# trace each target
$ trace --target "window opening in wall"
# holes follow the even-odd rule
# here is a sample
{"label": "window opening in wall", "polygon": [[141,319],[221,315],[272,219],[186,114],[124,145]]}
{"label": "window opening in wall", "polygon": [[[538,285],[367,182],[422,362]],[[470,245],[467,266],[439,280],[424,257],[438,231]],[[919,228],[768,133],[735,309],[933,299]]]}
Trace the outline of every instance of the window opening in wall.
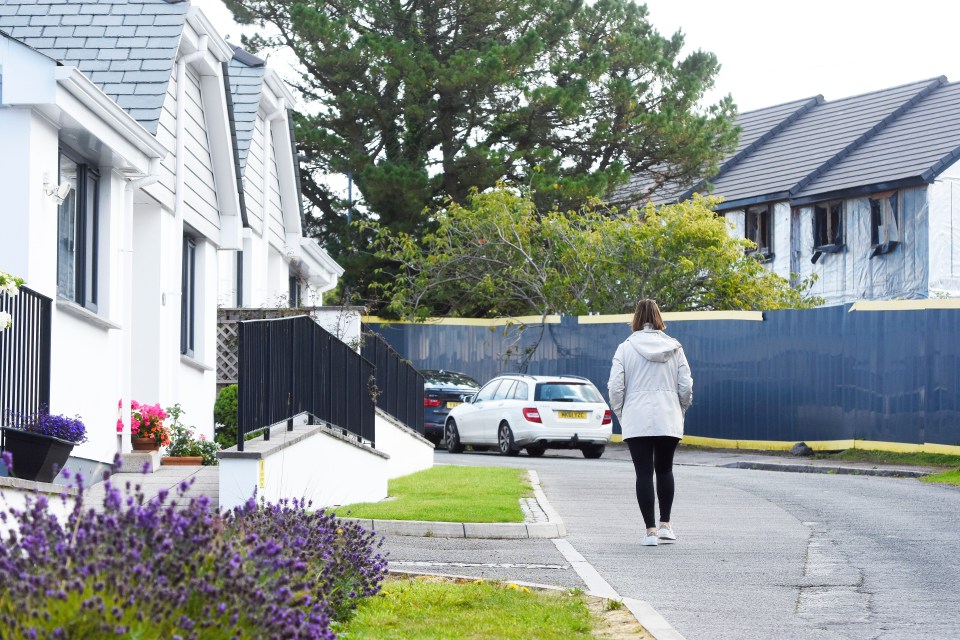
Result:
{"label": "window opening in wall", "polygon": [[195,357],[196,305],[196,256],[197,248],[196,239],[186,234],[183,239],[182,279],[181,318],[181,354],[191,357]]}
{"label": "window opening in wall", "polygon": [[843,249],[844,243],[842,227],[843,215],[843,202],[838,200],[815,204],[813,217],[814,227],[814,252],[810,262],[816,263],[824,253],[837,253]]}
{"label": "window opening in wall", "polygon": [[773,257],[771,239],[772,216],[770,204],[756,207],[751,207],[746,210],[745,220],[746,228],[746,237],[757,245],[757,249],[748,252],[766,261]]}
{"label": "window opening in wall", "polygon": [[300,306],[300,292],[299,279],[296,273],[291,270],[289,276],[289,305],[292,309]]}
{"label": "window opening in wall", "polygon": [[69,182],[72,188],[60,206],[58,212],[57,285],[58,296],[76,303],[96,312],[98,300],[99,226],[99,172],[70,154],[61,150],[59,158],[59,167],[60,182]]}
{"label": "window opening in wall", "polygon": [[236,253],[236,308],[242,308],[244,303],[243,298],[243,251],[239,249]]}
{"label": "window opening in wall", "polygon": [[885,192],[872,195],[869,199],[871,215],[871,243],[873,247],[870,257],[889,253],[899,245],[900,241],[899,225],[900,221],[898,196],[898,192]]}

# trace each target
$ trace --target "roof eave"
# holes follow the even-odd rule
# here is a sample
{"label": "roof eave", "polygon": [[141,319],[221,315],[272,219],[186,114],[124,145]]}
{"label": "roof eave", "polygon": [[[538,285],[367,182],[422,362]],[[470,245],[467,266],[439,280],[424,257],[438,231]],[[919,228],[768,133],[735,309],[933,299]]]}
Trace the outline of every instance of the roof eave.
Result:
{"label": "roof eave", "polygon": [[108,96],[94,83],[75,67],[56,67],[55,74],[57,83],[83,104],[97,114],[127,141],[150,158],[163,159],[169,151],[148,130]]}
{"label": "roof eave", "polygon": [[868,196],[873,193],[925,185],[932,182],[921,175],[850,187],[795,197],[790,200],[791,206],[803,206],[819,202]]}

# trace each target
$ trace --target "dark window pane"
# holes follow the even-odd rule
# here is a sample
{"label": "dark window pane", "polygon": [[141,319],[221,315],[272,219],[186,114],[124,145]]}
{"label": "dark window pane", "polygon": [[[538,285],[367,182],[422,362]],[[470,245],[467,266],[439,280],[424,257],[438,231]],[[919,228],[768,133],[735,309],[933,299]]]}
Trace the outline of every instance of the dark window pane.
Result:
{"label": "dark window pane", "polygon": [[602,397],[593,385],[582,383],[573,383],[550,382],[537,384],[535,392],[535,401],[584,402],[603,402]]}
{"label": "dark window pane", "polygon": [[58,241],[57,254],[58,262],[57,273],[58,295],[72,301],[77,301],[76,279],[77,267],[77,235],[78,231],[77,222],[78,208],[77,193],[77,164],[67,156],[60,154],[60,163],[59,182],[69,182],[72,186],[71,190],[66,198],[59,207],[58,216]]}

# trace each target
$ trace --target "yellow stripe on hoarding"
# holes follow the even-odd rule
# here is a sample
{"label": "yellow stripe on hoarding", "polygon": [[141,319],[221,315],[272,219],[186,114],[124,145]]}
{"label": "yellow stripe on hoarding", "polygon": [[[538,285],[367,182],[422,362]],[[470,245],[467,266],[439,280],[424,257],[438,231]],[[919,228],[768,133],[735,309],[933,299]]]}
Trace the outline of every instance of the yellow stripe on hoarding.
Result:
{"label": "yellow stripe on hoarding", "polygon": [[[763,321],[763,312],[757,311],[691,311],[687,312],[667,312],[661,314],[666,324],[673,321],[720,320]],[[578,324],[616,324],[623,323],[628,325],[632,322],[633,314],[613,314],[605,315],[578,316]]]}
{"label": "yellow stripe on hoarding", "polygon": [[960,298],[950,298],[940,299],[934,298],[932,299],[907,300],[865,301],[858,301],[851,306],[849,312],[860,311],[898,311],[944,309],[960,309]]}
{"label": "yellow stripe on hoarding", "polygon": [[468,326],[495,327],[515,325],[559,324],[561,316],[557,315],[549,315],[545,317],[539,316],[524,316],[509,318],[439,318],[433,317],[427,318],[422,321],[397,320],[381,318],[376,316],[361,316],[362,322],[370,324],[417,324],[451,326]]}
{"label": "yellow stripe on hoarding", "polygon": [[[683,444],[713,448],[782,451],[789,451],[798,441],[772,441],[724,439],[707,437],[684,435]],[[827,451],[854,448],[855,440],[813,441],[803,441],[814,450]]]}
{"label": "yellow stripe on hoarding", "polygon": [[[871,450],[904,453],[931,453],[951,455],[960,455],[960,445],[948,445],[932,443],[915,444],[865,440],[803,441],[812,449],[818,451],[833,451],[847,449]],[[725,439],[686,435],[682,438],[684,444],[711,448],[780,451],[790,450],[797,441],[770,441]],[[622,442],[622,437],[618,433],[617,437]]]}

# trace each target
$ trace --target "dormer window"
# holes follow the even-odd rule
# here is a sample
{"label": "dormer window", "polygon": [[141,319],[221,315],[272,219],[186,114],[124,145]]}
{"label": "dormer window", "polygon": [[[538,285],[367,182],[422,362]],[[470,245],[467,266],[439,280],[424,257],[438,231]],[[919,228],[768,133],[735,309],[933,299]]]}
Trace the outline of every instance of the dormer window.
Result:
{"label": "dormer window", "polygon": [[843,202],[838,200],[814,204],[814,252],[811,262],[816,263],[823,253],[836,253],[842,250],[844,243],[842,226],[843,216]]}
{"label": "dormer window", "polygon": [[870,254],[870,258],[891,252],[900,243],[898,193],[894,191],[875,194],[869,197],[871,216],[871,244],[873,248]]}
{"label": "dormer window", "polygon": [[765,261],[772,258],[772,208],[769,204],[764,206],[751,207],[747,209],[745,218],[746,228],[746,238],[756,244],[757,248],[749,253],[753,254]]}

